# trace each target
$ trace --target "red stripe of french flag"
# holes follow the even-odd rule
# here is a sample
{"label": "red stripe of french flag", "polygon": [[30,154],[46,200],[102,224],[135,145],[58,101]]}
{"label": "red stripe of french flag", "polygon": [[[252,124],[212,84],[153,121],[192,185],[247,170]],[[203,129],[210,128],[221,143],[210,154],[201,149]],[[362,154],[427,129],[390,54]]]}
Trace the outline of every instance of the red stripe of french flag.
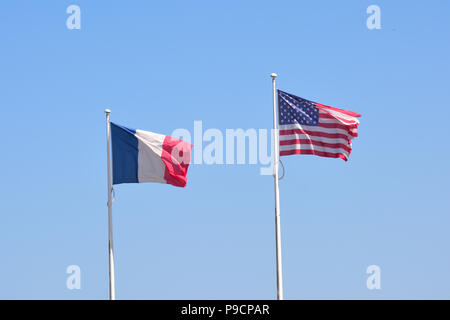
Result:
{"label": "red stripe of french flag", "polygon": [[187,183],[187,173],[190,161],[190,157],[191,151],[193,145],[192,144],[179,139],[168,136],[165,136],[163,143],[163,149],[161,154],[161,158],[165,166],[164,178],[167,182],[169,184],[179,187],[185,187]]}

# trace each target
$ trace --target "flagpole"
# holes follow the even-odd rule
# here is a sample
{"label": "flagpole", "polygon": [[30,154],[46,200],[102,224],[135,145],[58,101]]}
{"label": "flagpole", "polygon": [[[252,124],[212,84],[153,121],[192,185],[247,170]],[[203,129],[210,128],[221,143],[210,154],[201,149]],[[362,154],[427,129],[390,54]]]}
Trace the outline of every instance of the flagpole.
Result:
{"label": "flagpole", "polygon": [[273,124],[274,132],[273,130],[274,160],[274,172],[273,170],[275,193],[275,220],[276,242],[276,259],[277,281],[277,300],[283,300],[283,291],[282,268],[281,241],[280,214],[279,186],[279,176],[278,172],[279,162],[279,148],[277,118],[277,99],[276,80],[277,74],[273,73],[271,75],[273,87]]}
{"label": "flagpole", "polygon": [[112,196],[111,161],[111,157],[110,152],[111,148],[110,146],[111,142],[110,123],[110,110],[105,108],[106,120],[107,146],[107,152],[108,190],[108,200],[107,204],[108,208],[108,241],[109,263],[109,296],[110,300],[115,300],[115,289],[114,266],[113,240],[112,219]]}

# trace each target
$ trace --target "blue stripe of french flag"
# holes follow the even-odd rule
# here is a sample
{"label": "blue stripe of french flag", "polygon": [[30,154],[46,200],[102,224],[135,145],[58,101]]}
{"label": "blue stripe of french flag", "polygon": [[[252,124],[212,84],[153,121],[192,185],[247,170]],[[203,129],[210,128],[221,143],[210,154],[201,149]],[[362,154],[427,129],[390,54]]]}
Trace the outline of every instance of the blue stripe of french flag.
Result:
{"label": "blue stripe of french flag", "polygon": [[192,145],[182,140],[151,132],[140,130],[131,129],[111,122],[112,153],[113,169],[113,184],[130,183],[155,182],[173,185],[179,187],[185,187],[187,182],[187,172],[190,161],[190,156]]}

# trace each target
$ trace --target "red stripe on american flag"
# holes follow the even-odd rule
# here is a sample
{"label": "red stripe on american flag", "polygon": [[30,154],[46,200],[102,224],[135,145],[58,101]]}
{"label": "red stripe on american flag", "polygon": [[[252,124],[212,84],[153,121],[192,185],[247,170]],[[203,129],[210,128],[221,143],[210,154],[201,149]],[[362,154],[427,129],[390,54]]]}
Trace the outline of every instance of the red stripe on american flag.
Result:
{"label": "red stripe on american flag", "polygon": [[332,119],[336,121],[338,123],[343,123],[351,125],[357,125],[359,124],[358,120],[351,120],[340,117],[336,115],[333,115],[324,111],[321,110],[319,113],[319,118],[328,119]]}
{"label": "red stripe on american flag", "polygon": [[297,154],[311,155],[315,155],[323,157],[336,158],[340,158],[346,161],[348,160],[346,156],[344,154],[340,153],[334,153],[318,151],[314,150],[309,150],[294,149],[290,150],[280,151],[280,156],[294,155]]}
{"label": "red stripe on american flag", "polygon": [[347,130],[355,128],[357,128],[357,125],[347,125],[339,123],[323,123],[319,122],[318,126],[320,127],[327,128],[334,128]]}
{"label": "red stripe on american flag", "polygon": [[349,116],[356,117],[361,117],[361,115],[357,113],[350,111],[337,108],[333,107],[332,107],[318,103],[316,103],[316,107],[326,109],[332,110]]}
{"label": "red stripe on american flag", "polygon": [[302,134],[307,134],[307,135],[320,137],[331,138],[349,139],[350,137],[348,136],[352,136],[356,137],[358,133],[351,133],[349,132],[347,136],[347,134],[339,133],[328,133],[313,131],[308,130],[304,130],[300,128],[296,128],[298,129],[280,130],[279,129],[279,134],[281,135]]}
{"label": "red stripe on american flag", "polygon": [[349,145],[347,145],[340,143],[327,143],[319,141],[312,140],[306,139],[294,139],[290,140],[284,140],[280,141],[280,145],[310,145],[324,147],[330,148],[334,148],[338,149],[341,148],[345,150],[350,153],[352,149]]}

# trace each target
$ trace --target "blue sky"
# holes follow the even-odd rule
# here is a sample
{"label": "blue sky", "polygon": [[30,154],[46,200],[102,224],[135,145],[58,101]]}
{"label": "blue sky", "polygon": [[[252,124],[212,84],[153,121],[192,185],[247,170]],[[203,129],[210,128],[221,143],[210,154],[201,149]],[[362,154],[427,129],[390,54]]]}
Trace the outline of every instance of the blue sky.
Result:
{"label": "blue sky", "polygon": [[[354,140],[350,161],[304,156],[283,157],[287,175],[280,183],[285,299],[340,299],[450,298],[449,167],[449,105],[448,76],[450,72],[449,1],[316,1],[131,1],[6,1],[0,4],[0,88],[1,143],[0,226],[0,299],[107,299],[108,293],[105,120],[103,110],[110,107],[113,122],[168,135],[178,128],[193,130],[193,122],[201,119],[204,128],[272,128],[270,72],[278,72],[278,88],[308,99],[361,113],[360,137]],[[271,299],[276,298],[273,184],[272,176],[260,176],[258,165],[191,165],[186,189],[158,184],[117,185],[113,211],[116,261],[116,289],[118,299]],[[81,7],[81,30],[66,29],[66,8],[73,3]],[[366,289],[366,267],[375,264],[381,268],[381,290]],[[77,264],[81,269],[81,290],[66,289],[66,267]],[[372,4],[380,5],[382,30],[368,30],[366,8]]]}

